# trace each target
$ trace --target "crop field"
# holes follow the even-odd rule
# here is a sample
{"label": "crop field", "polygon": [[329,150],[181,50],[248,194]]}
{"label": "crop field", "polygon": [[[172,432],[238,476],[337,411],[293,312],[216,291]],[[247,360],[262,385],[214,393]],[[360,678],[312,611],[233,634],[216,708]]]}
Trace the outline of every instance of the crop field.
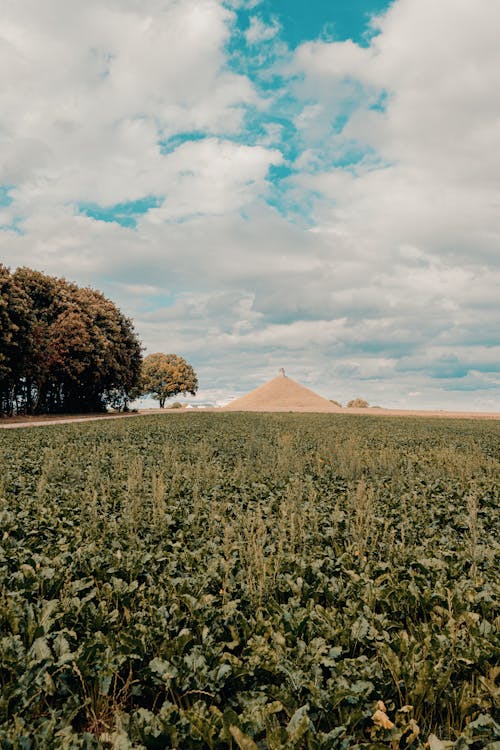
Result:
{"label": "crop field", "polygon": [[500,738],[494,710],[498,690],[499,616],[496,608],[499,574],[500,422],[328,415],[191,413],[0,432],[0,747],[24,750],[60,748],[152,748],[262,750],[385,748],[396,750],[498,749]]}

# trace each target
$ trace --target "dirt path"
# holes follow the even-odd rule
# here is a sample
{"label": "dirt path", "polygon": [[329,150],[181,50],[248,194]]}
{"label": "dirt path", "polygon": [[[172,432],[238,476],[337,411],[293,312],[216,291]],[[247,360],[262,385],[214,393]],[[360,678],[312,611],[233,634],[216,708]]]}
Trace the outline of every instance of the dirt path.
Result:
{"label": "dirt path", "polygon": [[[0,429],[9,429],[46,426],[61,424],[88,422],[91,421],[104,421],[143,416],[160,413],[159,410],[145,410],[138,412],[116,414],[96,415],[82,415],[54,417],[35,417],[28,419],[16,418],[8,418],[0,422]],[[169,413],[169,410],[161,413]]]}
{"label": "dirt path", "polygon": [[343,408],[340,413],[351,414],[363,414],[373,416],[404,416],[427,417],[453,419],[470,419],[493,420],[500,420],[500,412],[450,412],[442,410],[415,410],[387,409],[375,407],[367,408]]}

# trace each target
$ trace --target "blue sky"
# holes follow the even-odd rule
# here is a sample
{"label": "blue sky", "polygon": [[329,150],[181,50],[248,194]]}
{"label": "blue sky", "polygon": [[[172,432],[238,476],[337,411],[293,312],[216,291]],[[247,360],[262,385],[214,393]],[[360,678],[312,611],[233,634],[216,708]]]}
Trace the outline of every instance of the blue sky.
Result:
{"label": "blue sky", "polygon": [[258,7],[259,17],[269,23],[276,19],[281,27],[280,35],[292,50],[305,41],[311,41],[320,38],[339,41],[351,39],[359,43],[365,43],[371,17],[385,10],[391,4],[386,0],[310,0],[306,3],[299,0],[265,0],[254,8],[240,8],[238,28],[245,30],[249,27],[251,19]]}
{"label": "blue sky", "polygon": [[0,66],[10,74],[0,93],[0,260],[11,267],[23,264],[102,289],[131,316],[148,351],[172,351],[186,356],[198,371],[203,399],[224,401],[273,376],[279,367],[324,395],[343,401],[358,395],[381,405],[500,410],[500,343],[498,333],[500,273],[500,152],[499,119],[500,55],[495,30],[500,22],[497,0],[478,0],[478,6],[447,0],[330,0],[165,0],[45,1],[9,5],[0,35]]}

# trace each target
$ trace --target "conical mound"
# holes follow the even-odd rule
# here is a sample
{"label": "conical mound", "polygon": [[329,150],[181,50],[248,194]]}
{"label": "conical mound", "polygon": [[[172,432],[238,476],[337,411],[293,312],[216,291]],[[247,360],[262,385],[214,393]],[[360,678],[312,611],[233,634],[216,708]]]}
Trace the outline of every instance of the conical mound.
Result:
{"label": "conical mound", "polygon": [[304,412],[340,412],[339,407],[285,375],[282,370],[281,374],[242,397],[236,399],[226,406],[223,410],[238,411],[267,412],[287,412],[291,411]]}

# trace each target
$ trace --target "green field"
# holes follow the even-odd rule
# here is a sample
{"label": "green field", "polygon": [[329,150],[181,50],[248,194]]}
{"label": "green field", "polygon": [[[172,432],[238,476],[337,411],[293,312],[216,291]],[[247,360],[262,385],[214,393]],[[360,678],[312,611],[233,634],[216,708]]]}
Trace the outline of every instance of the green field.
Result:
{"label": "green field", "polygon": [[206,748],[277,749],[423,748],[430,737],[430,750],[500,747],[495,717],[499,617],[495,605],[499,572],[500,422],[324,415],[191,414],[0,431],[0,686],[0,748]]}

